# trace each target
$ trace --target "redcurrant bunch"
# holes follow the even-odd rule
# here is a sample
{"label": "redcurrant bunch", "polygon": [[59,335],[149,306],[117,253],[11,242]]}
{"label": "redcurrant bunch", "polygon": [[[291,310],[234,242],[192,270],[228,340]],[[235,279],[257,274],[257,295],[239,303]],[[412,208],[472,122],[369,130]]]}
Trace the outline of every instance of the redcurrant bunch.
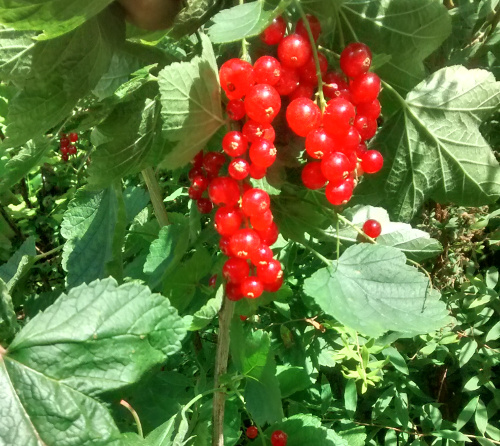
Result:
{"label": "redcurrant bunch", "polygon": [[61,157],[63,161],[67,162],[70,155],[77,155],[77,149],[76,144],[79,138],[77,133],[72,132],[68,135],[62,133],[59,142]]}

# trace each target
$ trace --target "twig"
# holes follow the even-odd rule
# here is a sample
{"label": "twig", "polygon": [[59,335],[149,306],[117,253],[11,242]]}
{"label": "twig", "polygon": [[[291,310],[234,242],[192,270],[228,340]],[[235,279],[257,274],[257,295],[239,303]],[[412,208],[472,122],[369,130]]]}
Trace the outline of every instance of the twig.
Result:
{"label": "twig", "polygon": [[9,226],[14,232],[21,240],[25,240],[25,236],[23,235],[21,231],[12,220],[5,210],[1,205],[0,208],[0,213],[5,220]]}
{"label": "twig", "polygon": [[220,388],[220,377],[226,373],[229,353],[229,344],[230,340],[229,336],[230,330],[230,326],[234,311],[234,302],[224,297],[223,305],[219,313],[219,329],[216,352],[214,380],[214,387],[218,390],[214,393],[212,418],[213,418],[212,446],[224,446],[224,435],[223,430],[224,424],[225,394],[225,390]]}
{"label": "twig", "polygon": [[161,189],[154,172],[151,166],[142,171],[142,174],[147,186],[153,206],[155,214],[161,228],[170,224],[167,212],[163,201]]}

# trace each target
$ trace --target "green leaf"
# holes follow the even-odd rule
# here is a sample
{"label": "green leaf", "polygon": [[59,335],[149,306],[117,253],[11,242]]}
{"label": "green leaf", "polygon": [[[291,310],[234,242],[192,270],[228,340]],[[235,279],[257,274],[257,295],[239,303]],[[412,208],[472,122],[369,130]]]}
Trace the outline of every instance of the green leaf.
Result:
{"label": "green leaf", "polygon": [[325,313],[333,316],[343,324],[371,337],[379,337],[387,331],[392,330],[410,335],[431,332],[447,324],[448,318],[445,304],[439,300],[440,295],[437,291],[430,288],[428,279],[414,267],[406,266],[404,254],[394,248],[376,245],[362,244],[349,247],[342,255],[334,271],[327,268],[320,269],[305,281],[304,290]]}
{"label": "green leaf", "polygon": [[63,250],[62,266],[67,272],[67,283],[70,288],[84,283],[88,283],[96,279],[103,278],[108,275],[108,265],[114,258],[113,242],[115,233],[119,228],[119,204],[117,195],[113,187],[97,192],[80,189],[76,194],[74,198],[69,204],[61,225],[61,234],[66,240]]}
{"label": "green leaf", "polygon": [[[367,219],[375,219],[381,224],[382,230],[381,234],[377,239],[377,243],[381,245],[394,247],[400,250],[409,258],[416,261],[419,261],[436,256],[442,251],[442,245],[435,239],[431,238],[427,232],[412,228],[409,224],[397,222],[391,222],[386,209],[368,206],[357,205],[345,211],[344,216],[361,230]],[[339,230],[339,238],[343,241],[356,242],[359,237],[358,232],[350,226],[346,225]]]}
{"label": "green leaf", "polygon": [[171,169],[180,167],[188,163],[205,145],[208,141],[224,123],[222,116],[219,81],[217,65],[211,44],[207,36],[201,35],[203,47],[202,56],[195,56],[190,62],[174,63],[164,69],[160,72],[158,81],[160,88],[162,108],[163,129],[168,140],[176,143],[174,148],[163,161],[162,166]]}
{"label": "green leaf", "polygon": [[30,237],[25,240],[21,246],[8,261],[8,262],[0,266],[0,279],[4,281],[9,292],[11,291],[17,282],[24,273],[34,262],[34,257],[36,254],[35,241],[34,237]]}
{"label": "green leaf", "polygon": [[478,402],[475,413],[475,422],[476,426],[480,433],[484,436],[485,434],[486,428],[488,424],[488,414],[487,409],[484,403],[480,400],[478,400]]}
{"label": "green leaf", "polygon": [[34,39],[37,33],[22,31],[18,31],[0,26],[0,75],[3,81],[17,81],[25,78],[29,75],[30,67],[32,62],[33,50],[36,43]]}
{"label": "green leaf", "polygon": [[224,297],[224,290],[221,285],[215,297],[209,300],[201,309],[197,311],[191,316],[190,315],[186,316],[186,320],[190,321],[189,327],[189,331],[195,331],[200,330],[207,326],[217,315],[221,308]]}
{"label": "green leaf", "polygon": [[469,362],[469,361],[477,350],[478,346],[477,342],[473,339],[465,338],[459,353],[459,366],[462,367]]}
{"label": "green leaf", "polygon": [[76,28],[100,12],[110,4],[113,0],[94,0],[86,2],[82,2],[78,0],[60,0],[32,1],[28,3],[22,0],[0,0],[0,22],[16,29],[25,30],[35,30],[44,31],[47,38],[52,38],[72,30]]}
{"label": "green leaf", "polygon": [[33,369],[37,373],[88,395],[93,395],[120,388],[134,383],[153,366],[164,362],[167,356],[178,351],[186,331],[185,324],[166,298],[158,294],[152,294],[147,287],[134,283],[118,286],[114,279],[110,278],[73,288],[67,295],[63,294],[54,304],[31,320],[16,337],[9,347],[6,360],[18,363],[20,367]]}
{"label": "green leaf", "polygon": [[422,204],[430,198],[442,203],[451,201],[459,205],[472,206],[482,205],[496,201],[500,195],[500,170],[491,149],[480,133],[478,126],[480,122],[495,110],[500,103],[500,83],[487,71],[454,66],[439,70],[409,93],[403,104],[403,109],[392,117],[377,136],[375,143],[380,145],[385,161],[384,167],[380,173],[362,182],[360,190],[379,201],[385,197],[392,217],[398,219],[409,220],[416,215]]}
{"label": "green leaf", "polygon": [[0,279],[0,340],[4,340],[9,338],[17,331],[18,325],[16,313],[15,313],[13,304],[6,285],[4,281]]}
{"label": "green leaf", "polygon": [[80,99],[88,94],[108,68],[114,48],[118,45],[123,32],[123,22],[109,11],[105,11],[69,34],[48,41],[38,42],[33,49],[28,80],[24,83],[24,87],[9,103],[8,126],[6,132],[7,140],[3,143],[11,147],[15,147],[48,131],[67,117]]}
{"label": "green leaf", "polygon": [[211,41],[216,44],[232,42],[258,35],[266,28],[276,15],[273,11],[267,11],[264,9],[265,3],[263,0],[258,0],[253,2],[237,5],[231,8],[222,10],[212,18],[213,24],[207,31]]}
{"label": "green leaf", "polygon": [[286,398],[298,391],[304,390],[312,385],[311,380],[306,370],[302,367],[285,365],[287,366],[277,366],[277,376],[279,383],[282,398]]}
{"label": "green leaf", "polygon": [[356,410],[358,397],[357,393],[357,389],[355,380],[348,380],[345,387],[344,392],[344,402],[346,411],[353,417]]}
{"label": "green leaf", "polygon": [[433,435],[437,437],[444,438],[456,441],[467,442],[471,442],[471,440],[465,435],[460,432],[449,430],[444,429],[433,433]]}
{"label": "green leaf", "polygon": [[218,10],[221,4],[221,0],[187,0],[183,9],[179,12],[175,18],[174,24],[168,33],[169,36],[177,39],[183,36],[188,35],[193,33],[212,17]]}

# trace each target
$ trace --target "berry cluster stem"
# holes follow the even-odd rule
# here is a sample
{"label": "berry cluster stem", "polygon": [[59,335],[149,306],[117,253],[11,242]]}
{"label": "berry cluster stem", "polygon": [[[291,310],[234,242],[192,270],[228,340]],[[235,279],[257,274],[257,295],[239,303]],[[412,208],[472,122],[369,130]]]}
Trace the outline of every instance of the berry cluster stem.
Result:
{"label": "berry cluster stem", "polygon": [[168,216],[163,200],[162,196],[163,196],[160,186],[157,180],[156,176],[152,167],[148,167],[142,171],[142,174],[147,186],[153,206],[155,213],[155,215],[161,227],[166,226],[170,224]]}
{"label": "berry cluster stem", "polygon": [[308,34],[309,40],[311,44],[312,52],[315,63],[318,87],[319,104],[322,114],[326,106],[326,102],[323,91],[323,84],[321,71],[317,48],[310,26],[309,22],[300,2],[300,0],[294,0],[297,10],[301,16],[304,26]]}
{"label": "berry cluster stem", "polygon": [[225,389],[220,388],[220,377],[227,372],[227,368],[229,352],[230,335],[230,326],[234,311],[234,302],[228,299],[223,299],[222,307],[219,313],[219,329],[217,343],[215,363],[214,384],[214,388],[218,390],[214,393],[212,419],[213,417],[212,446],[224,446],[224,437],[223,430],[224,424],[225,396]]}

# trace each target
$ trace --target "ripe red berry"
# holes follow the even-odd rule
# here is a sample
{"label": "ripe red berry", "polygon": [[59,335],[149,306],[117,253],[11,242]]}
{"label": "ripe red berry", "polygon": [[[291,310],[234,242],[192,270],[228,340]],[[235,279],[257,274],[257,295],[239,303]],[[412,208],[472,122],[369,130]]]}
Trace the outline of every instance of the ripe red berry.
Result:
{"label": "ripe red berry", "polygon": [[202,195],[203,195],[203,191],[196,189],[191,186],[188,190],[188,195],[190,199],[195,200],[201,199]]}
{"label": "ripe red berry", "polygon": [[361,141],[360,135],[357,129],[353,126],[349,126],[344,133],[336,137],[336,143],[341,151],[347,154],[355,150]]}
{"label": "ripe red berry", "polygon": [[363,225],[363,230],[366,235],[374,239],[381,235],[381,225],[378,221],[373,219],[368,219]]}
{"label": "ripe red berry", "polygon": [[350,90],[352,101],[356,105],[358,104],[372,102],[377,98],[380,91],[381,86],[381,82],[379,77],[374,73],[370,72],[359,76],[351,80],[350,85]]}
{"label": "ripe red berry", "polygon": [[335,141],[328,134],[323,128],[318,128],[308,133],[305,140],[305,148],[307,153],[313,158],[317,159],[321,159],[326,154],[333,151],[335,146]]}
{"label": "ripe red berry", "polygon": [[248,319],[248,316],[242,315],[240,315],[240,320],[244,322],[245,321]]}
{"label": "ripe red berry", "polygon": [[254,83],[253,70],[252,66],[247,62],[237,58],[233,58],[225,62],[220,69],[219,74],[221,86],[229,99],[239,99],[243,97]]}
{"label": "ripe red berry", "polygon": [[255,216],[260,214],[266,211],[270,208],[270,198],[267,192],[261,189],[257,188],[253,188],[248,190],[243,194],[241,206],[243,213],[248,216]]}
{"label": "ripe red berry", "polygon": [[283,284],[284,280],[282,276],[281,278],[277,279],[275,282],[267,284],[264,284],[264,291],[269,292],[276,292],[280,289]]}
{"label": "ripe red berry", "polygon": [[218,152],[207,152],[203,158],[202,165],[206,172],[209,177],[216,177],[218,174],[220,169],[226,161],[225,157],[222,153]]}
{"label": "ripe red berry", "polygon": [[77,147],[75,145],[71,145],[68,147],[68,151],[69,155],[76,155],[77,153]]}
{"label": "ripe red berry", "polygon": [[69,147],[67,146],[63,146],[61,147],[60,148],[60,152],[63,156],[64,155],[68,156],[69,154]]}
{"label": "ripe red berry", "polygon": [[240,209],[230,206],[224,206],[217,209],[214,218],[214,226],[216,230],[220,235],[225,236],[230,236],[236,232],[241,226],[243,222],[243,217]]}
{"label": "ripe red berry", "polygon": [[312,100],[305,98],[297,98],[288,105],[286,112],[286,118],[289,126],[297,135],[305,137],[309,132],[318,127],[321,123],[321,112],[319,108]]}
{"label": "ripe red berry", "polygon": [[259,236],[262,243],[267,245],[270,246],[274,244],[277,240],[279,235],[279,230],[275,222],[273,221],[269,227],[270,228],[268,228],[264,230],[260,230],[256,231]]}
{"label": "ripe red berry", "polygon": [[208,188],[209,182],[209,181],[205,176],[201,175],[196,175],[192,180],[192,182],[191,187],[196,190],[203,192]]}
{"label": "ripe red berry", "polygon": [[194,181],[192,180],[197,176],[204,176],[204,172],[201,167],[193,167],[188,173],[188,177],[190,181]]}
{"label": "ripe red berry", "polygon": [[208,188],[208,192],[210,200],[216,205],[220,205],[224,204],[228,206],[233,206],[237,204],[240,197],[240,193],[238,183],[233,179],[229,177],[218,177],[211,180]]}
{"label": "ripe red berry", "polygon": [[277,84],[280,79],[281,75],[281,65],[279,61],[275,58],[270,56],[263,56],[256,60],[253,67],[255,80],[257,84],[267,84],[273,86]]}
{"label": "ripe red berry", "polygon": [[[306,17],[309,23],[310,28],[313,36],[314,41],[317,41],[321,32],[321,25],[318,19],[314,15],[307,14]],[[297,23],[295,32],[300,35],[307,39],[310,39],[308,34],[302,18],[297,22]]]}
{"label": "ripe red berry", "polygon": [[60,140],[60,147],[69,147],[70,143],[70,139],[67,137],[61,137]]}
{"label": "ripe red berry", "polygon": [[246,137],[242,133],[238,131],[231,131],[226,133],[222,141],[222,148],[226,154],[232,157],[236,157],[241,156],[246,153],[248,146],[248,141]]}
{"label": "ripe red berry", "polygon": [[364,153],[366,153],[368,149],[367,148],[365,143],[363,142],[362,142],[356,147],[355,152],[355,153],[358,159],[359,158],[360,160]]}
{"label": "ripe red berry", "polygon": [[65,162],[66,162],[69,160],[69,156],[68,153],[61,153],[61,159]]}
{"label": "ripe red berry", "polygon": [[246,436],[250,439],[255,439],[258,435],[258,430],[256,426],[251,426],[247,428],[246,432]]}
{"label": "ripe red berry", "polygon": [[215,288],[217,280],[217,274],[215,274],[211,276],[208,282],[208,286],[214,288]]}
{"label": "ripe red berry", "polygon": [[267,208],[267,210],[261,213],[254,215],[250,217],[250,222],[253,228],[257,230],[266,230],[270,226],[273,221],[273,215],[271,210]]}
{"label": "ripe red berry", "polygon": [[326,131],[333,136],[337,135],[341,135],[347,132],[349,128],[354,122],[356,112],[352,103],[342,98],[335,98],[328,101],[323,116],[323,124]]}
{"label": "ripe red berry", "polygon": [[282,65],[293,68],[298,68],[304,65],[311,55],[311,48],[309,40],[298,34],[292,34],[282,39],[278,46],[278,57]]}
{"label": "ripe red berry", "polygon": [[340,66],[342,70],[348,77],[353,78],[368,72],[372,61],[372,54],[368,46],[362,43],[356,42],[346,46],[342,52],[340,58]]}
{"label": "ripe red berry", "polygon": [[207,198],[199,198],[196,203],[198,209],[201,214],[209,214],[213,209],[213,203]]}
{"label": "ripe red berry", "polygon": [[294,99],[301,98],[305,98],[310,99],[313,97],[315,90],[313,86],[308,84],[299,84],[298,86],[289,96],[290,101],[293,101]]}
{"label": "ripe red berry", "polygon": [[275,87],[278,92],[281,96],[286,96],[292,94],[296,89],[299,85],[300,78],[299,76],[299,72],[294,68],[282,66],[281,71],[281,75],[279,80]]}
{"label": "ripe red berry", "polygon": [[242,132],[249,142],[252,143],[261,138],[273,143],[275,139],[275,131],[272,125],[259,123],[255,121],[250,119],[245,123],[243,127]]}
{"label": "ripe red berry", "polygon": [[242,281],[240,287],[241,285],[241,291],[244,297],[248,298],[255,299],[261,296],[264,290],[263,284],[259,278],[255,277],[248,277]]}
{"label": "ripe red berry", "polygon": [[248,259],[259,247],[261,243],[260,237],[256,231],[252,229],[248,229],[244,228],[237,231],[230,237],[229,248],[232,256],[244,259]]}
{"label": "ripe red berry", "polygon": [[223,254],[229,257],[231,254],[229,246],[230,241],[230,237],[221,237],[221,238],[219,241],[219,246]]}
{"label": "ripe red berry", "polygon": [[245,159],[241,158],[235,158],[229,163],[228,170],[229,175],[234,179],[240,181],[248,177],[250,170],[250,164]]}
{"label": "ripe red berry", "polygon": [[273,253],[269,246],[265,244],[261,244],[257,250],[251,255],[250,259],[253,265],[258,266],[267,264],[273,257]]}
{"label": "ripe red berry", "polygon": [[242,100],[238,99],[234,99],[229,101],[226,107],[226,112],[231,120],[235,120],[236,121],[240,120],[244,118],[246,114],[245,110],[244,103]]}
{"label": "ripe red berry", "polygon": [[285,34],[286,30],[286,23],[284,19],[280,16],[275,18],[269,26],[264,30],[260,36],[260,38],[265,44],[270,45],[275,45],[279,43],[283,38]]}
{"label": "ripe red berry", "polygon": [[333,152],[328,154],[322,159],[321,164],[321,170],[325,178],[337,185],[343,182],[344,179],[348,176],[350,169],[350,162],[347,156],[340,152]]}
{"label": "ripe red berry", "polygon": [[368,117],[361,115],[356,116],[354,126],[358,131],[360,136],[363,141],[372,138],[376,134],[377,128],[377,121],[374,119],[369,119]]}
{"label": "ripe red berry", "polygon": [[380,116],[381,110],[381,106],[379,101],[376,99],[371,102],[361,103],[356,106],[356,113],[359,115],[366,116],[367,118],[376,120]]}
{"label": "ripe red berry", "polygon": [[273,143],[270,142],[263,139],[259,139],[251,144],[249,151],[249,156],[252,163],[262,168],[266,168],[271,166],[274,162],[276,158],[277,154],[277,150]]}
{"label": "ripe red berry", "polygon": [[244,279],[248,277],[250,273],[250,268],[246,260],[236,257],[230,257],[225,263],[222,270],[224,278],[230,282],[237,283],[241,283]]}
{"label": "ripe red berry", "polygon": [[327,98],[331,98],[342,97],[343,92],[348,92],[349,86],[341,74],[334,72],[327,72],[323,79],[323,93]]}
{"label": "ripe red berry", "polygon": [[319,189],[325,186],[327,180],[324,176],[321,170],[321,163],[317,162],[311,162],[306,164],[302,170],[301,176],[304,186],[309,189],[314,190]]}
{"label": "ripe red berry", "polygon": [[281,107],[281,99],[279,94],[274,87],[266,84],[257,84],[249,90],[245,98],[245,109],[249,118],[259,123],[270,124],[279,112]]}
{"label": "ripe red berry", "polygon": [[257,180],[261,179],[265,177],[267,173],[267,168],[262,167],[252,163],[250,165],[250,177]]}
{"label": "ripe red berry", "polygon": [[331,183],[327,184],[325,191],[326,198],[331,204],[336,205],[340,205],[344,204],[348,202],[352,196],[354,186],[352,181],[350,178],[346,178],[340,185],[335,185],[335,183]]}
{"label": "ripe red berry", "polygon": [[69,134],[69,140],[74,143],[76,143],[79,139],[79,137],[77,133],[73,132]]}
{"label": "ripe red berry", "polygon": [[280,430],[277,430],[272,433],[271,438],[271,442],[272,446],[286,446],[288,437],[286,433]]}
{"label": "ripe red berry", "polygon": [[268,283],[270,284],[275,282],[283,277],[283,273],[280,262],[277,260],[273,259],[268,261],[265,265],[261,265],[257,266],[257,276],[264,284]]}
{"label": "ripe red berry", "polygon": [[202,150],[200,151],[199,151],[191,161],[191,162],[193,165],[193,169],[201,168],[202,166],[203,159],[204,155]]}
{"label": "ripe red berry", "polygon": [[238,283],[228,282],[225,287],[226,295],[227,298],[232,301],[238,301],[242,299],[244,297],[241,290],[241,284]]}
{"label": "ripe red berry", "polygon": [[[312,85],[316,85],[318,81],[315,61],[312,55],[307,62],[299,69],[300,82]],[[326,74],[328,67],[328,62],[326,58],[322,53],[318,53],[318,57],[320,66],[320,70],[322,77]]]}
{"label": "ripe red berry", "polygon": [[375,150],[369,150],[362,155],[361,160],[361,166],[364,172],[371,174],[378,172],[383,166],[383,157],[381,153]]}

